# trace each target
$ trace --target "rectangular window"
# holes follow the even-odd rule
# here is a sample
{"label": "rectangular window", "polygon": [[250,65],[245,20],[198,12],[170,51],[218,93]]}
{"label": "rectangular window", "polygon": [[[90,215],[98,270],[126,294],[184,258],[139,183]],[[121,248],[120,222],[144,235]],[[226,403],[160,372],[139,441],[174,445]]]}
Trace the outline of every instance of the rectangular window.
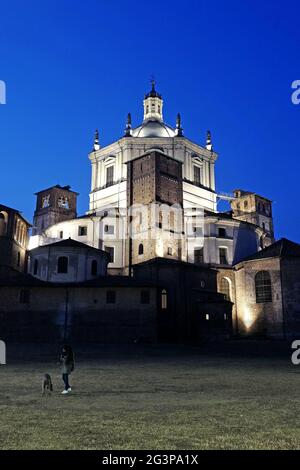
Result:
{"label": "rectangular window", "polygon": [[168,247],[167,252],[168,255],[172,255],[173,253],[172,247]]}
{"label": "rectangular window", "polygon": [[197,265],[198,264],[204,263],[204,249],[202,248],[195,248],[194,251],[194,261]]}
{"label": "rectangular window", "polygon": [[224,228],[218,228],[218,237],[221,238],[225,238],[226,236],[226,229]]}
{"label": "rectangular window", "polygon": [[115,304],[116,302],[116,292],[112,290],[108,290],[106,293],[106,303],[109,304]]}
{"label": "rectangular window", "polygon": [[256,303],[263,303],[272,302],[272,286],[270,273],[266,271],[261,271],[256,274],[255,279],[256,301]]}
{"label": "rectangular window", "polygon": [[114,247],[111,247],[105,246],[104,249],[109,255],[109,262],[112,263],[114,262]]}
{"label": "rectangular window", "polygon": [[219,252],[220,264],[226,265],[228,264],[227,253],[227,249],[225,248],[219,248]]}
{"label": "rectangular window", "polygon": [[208,322],[210,320],[210,316],[211,315],[207,314],[206,313],[205,318]]}
{"label": "rectangular window", "polygon": [[64,256],[60,256],[62,257],[58,257],[57,264],[57,273],[62,274],[67,274],[68,272],[68,257]]}
{"label": "rectangular window", "polygon": [[114,234],[114,226],[112,225],[105,225],[104,227],[104,231],[105,233],[110,235],[113,234]]}
{"label": "rectangular window", "polygon": [[201,186],[201,168],[197,166],[194,166],[194,183],[199,186],[200,184]]}
{"label": "rectangular window", "polygon": [[106,186],[110,186],[113,185],[114,179],[114,166],[110,166],[106,168]]}
{"label": "rectangular window", "polygon": [[164,290],[162,290],[161,295],[161,308],[165,310],[168,306],[167,292],[164,288]]}
{"label": "rectangular window", "polygon": [[87,234],[87,226],[79,226],[78,229],[78,236],[86,236]]}
{"label": "rectangular window", "polygon": [[149,304],[150,302],[150,292],[148,290],[145,290],[141,291],[141,303],[144,304]]}
{"label": "rectangular window", "polygon": [[200,237],[201,235],[202,237],[203,233],[202,227],[196,226],[193,227],[193,232],[195,235],[196,236]]}
{"label": "rectangular window", "polygon": [[21,290],[20,293],[20,298],[19,296],[20,302],[20,303],[25,304],[29,304],[30,302],[30,291],[28,290]]}
{"label": "rectangular window", "polygon": [[60,231],[59,234],[59,238],[62,239],[63,239],[63,231]]}

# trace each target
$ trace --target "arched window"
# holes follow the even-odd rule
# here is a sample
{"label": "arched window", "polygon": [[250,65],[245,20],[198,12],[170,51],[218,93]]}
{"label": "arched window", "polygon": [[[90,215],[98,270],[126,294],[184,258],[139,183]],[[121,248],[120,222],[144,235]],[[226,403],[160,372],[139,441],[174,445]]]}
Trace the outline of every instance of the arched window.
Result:
{"label": "arched window", "polygon": [[142,243],[140,244],[139,245],[138,250],[138,254],[141,255],[145,254],[144,253],[144,247]]}
{"label": "arched window", "polygon": [[6,235],[7,223],[7,213],[5,212],[0,212],[0,236]]}
{"label": "arched window", "polygon": [[68,273],[68,258],[64,256],[58,258],[57,267],[57,273]]}
{"label": "arched window", "polygon": [[270,273],[266,271],[261,271],[256,274],[255,279],[256,301],[256,303],[261,303],[272,302],[272,289]]}
{"label": "arched window", "polygon": [[220,284],[220,292],[224,295],[226,300],[230,301],[231,300],[231,296],[230,281],[226,278],[222,278]]}
{"label": "arched window", "polygon": [[38,269],[38,261],[36,258],[34,261],[34,265],[33,274],[36,275],[37,275]]}
{"label": "arched window", "polygon": [[93,260],[91,264],[91,275],[93,276],[97,276],[98,270],[98,265],[97,260]]}

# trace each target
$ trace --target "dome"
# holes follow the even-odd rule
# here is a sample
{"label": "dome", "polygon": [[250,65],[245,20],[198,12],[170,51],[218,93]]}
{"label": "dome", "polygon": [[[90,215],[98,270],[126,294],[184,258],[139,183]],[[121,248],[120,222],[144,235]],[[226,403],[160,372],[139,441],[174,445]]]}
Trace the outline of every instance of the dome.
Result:
{"label": "dome", "polygon": [[138,127],[132,130],[132,136],[135,137],[147,138],[156,137],[175,137],[176,134],[173,128],[162,122],[155,120],[148,120]]}

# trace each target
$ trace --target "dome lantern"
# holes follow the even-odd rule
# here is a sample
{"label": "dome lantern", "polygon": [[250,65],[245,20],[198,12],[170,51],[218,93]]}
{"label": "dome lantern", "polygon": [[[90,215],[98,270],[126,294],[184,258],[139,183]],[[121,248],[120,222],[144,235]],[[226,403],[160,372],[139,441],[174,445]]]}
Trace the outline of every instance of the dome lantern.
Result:
{"label": "dome lantern", "polygon": [[145,95],[144,102],[143,100],[144,108],[144,121],[148,120],[152,120],[163,121],[163,116],[162,112],[163,104],[162,96],[156,91],[155,86],[155,82],[153,79],[151,82],[152,86],[151,91]]}

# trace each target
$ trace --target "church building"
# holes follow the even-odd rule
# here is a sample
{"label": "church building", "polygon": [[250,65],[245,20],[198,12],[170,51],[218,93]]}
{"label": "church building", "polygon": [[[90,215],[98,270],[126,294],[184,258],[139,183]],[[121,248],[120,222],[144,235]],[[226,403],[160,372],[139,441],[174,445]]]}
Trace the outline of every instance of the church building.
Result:
{"label": "church building", "polygon": [[[91,168],[91,187],[88,207],[84,215],[77,215],[77,193],[68,186],[55,185],[37,193],[33,225],[28,250],[25,241],[29,225],[15,212],[23,228],[24,253],[21,253],[23,272],[27,274],[27,287],[31,284],[45,291],[52,286],[75,289],[93,289],[78,306],[73,298],[72,309],[82,312],[91,311],[95,322],[97,313],[95,289],[109,285],[118,286],[118,312],[122,311],[122,296],[133,299],[137,319],[141,317],[145,302],[137,308],[136,299],[146,299],[145,291],[153,291],[151,322],[151,337],[164,341],[196,341],[204,337],[228,337],[232,335],[282,337],[291,336],[300,331],[299,271],[293,269],[294,292],[279,283],[278,279],[288,279],[288,269],[299,260],[299,245],[286,241],[275,242],[271,200],[254,192],[237,189],[227,196],[216,189],[215,172],[218,156],[214,149],[211,132],[207,131],[203,144],[194,142],[185,135],[180,113],[174,120],[174,126],[167,124],[163,117],[164,102],[153,81],[150,91],[143,98],[143,121],[134,127],[130,112],[127,117],[124,133],[114,142],[102,148],[97,130],[89,157]],[[4,206],[0,206],[0,233],[9,230],[8,213]],[[218,202],[225,199],[228,203],[228,211],[218,211]],[[121,321],[124,327],[130,307],[129,303]],[[288,313],[289,305],[293,305],[293,313]],[[2,281],[0,290],[6,288]],[[131,291],[127,296],[125,287]]]}

